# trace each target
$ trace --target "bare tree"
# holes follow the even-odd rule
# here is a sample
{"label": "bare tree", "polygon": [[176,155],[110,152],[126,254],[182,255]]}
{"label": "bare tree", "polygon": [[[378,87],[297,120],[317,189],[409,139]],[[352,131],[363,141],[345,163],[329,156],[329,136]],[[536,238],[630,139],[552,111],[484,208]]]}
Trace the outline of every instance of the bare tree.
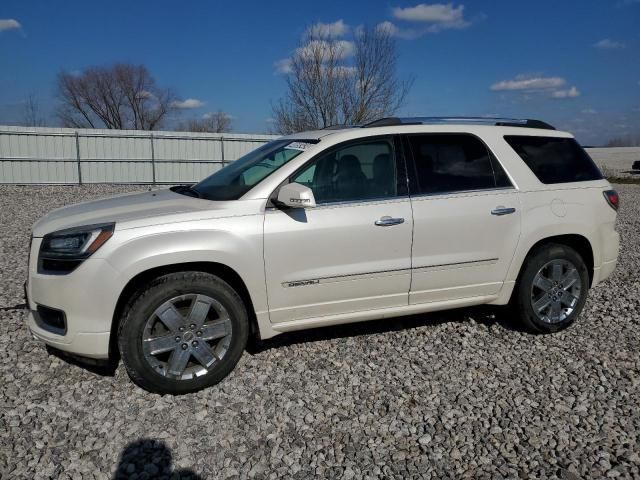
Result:
{"label": "bare tree", "polygon": [[403,81],[398,78],[396,72],[397,53],[395,41],[390,31],[383,28],[358,28],[352,42],[332,38],[320,29],[308,28],[302,38],[288,65],[286,96],[272,106],[275,131],[282,133],[288,133],[340,124],[355,125],[394,114],[403,103],[412,85],[412,80]]}
{"label": "bare tree", "polygon": [[222,111],[206,113],[201,119],[191,119],[179,124],[177,129],[181,131],[197,132],[220,133],[228,132],[232,131],[232,118],[226,113]]}
{"label": "bare tree", "polygon": [[167,115],[173,109],[172,102],[176,99],[170,89],[158,87],[148,70],[143,65],[116,64],[109,67],[91,67],[79,74],[61,72],[58,77],[58,95],[60,102],[57,114],[64,126],[76,128],[95,128],[153,130],[159,127]]}
{"label": "bare tree", "polygon": [[36,96],[30,93],[26,98],[24,102],[23,120],[22,123],[24,126],[35,127],[44,126],[45,122],[41,112],[40,104]]}

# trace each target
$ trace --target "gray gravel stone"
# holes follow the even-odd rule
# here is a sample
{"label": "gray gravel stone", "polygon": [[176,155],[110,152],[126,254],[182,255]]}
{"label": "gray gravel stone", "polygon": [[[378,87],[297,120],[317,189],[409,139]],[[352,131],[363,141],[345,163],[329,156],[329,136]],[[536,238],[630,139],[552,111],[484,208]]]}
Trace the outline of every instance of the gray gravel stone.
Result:
{"label": "gray gravel stone", "polygon": [[619,185],[622,201],[618,227],[623,239],[619,265],[612,279],[592,290],[580,321],[568,330],[553,335],[535,336],[521,332],[506,319],[487,308],[460,310],[290,334],[253,347],[244,355],[235,371],[217,387],[182,397],[158,396],[142,391],[131,383],[120,365],[112,376],[54,356],[28,335],[22,294],[30,226],[48,210],[77,201],[144,188],[136,186],[29,187],[0,186],[0,442],[0,478],[307,478],[314,476],[337,478],[640,478],[640,186]]}

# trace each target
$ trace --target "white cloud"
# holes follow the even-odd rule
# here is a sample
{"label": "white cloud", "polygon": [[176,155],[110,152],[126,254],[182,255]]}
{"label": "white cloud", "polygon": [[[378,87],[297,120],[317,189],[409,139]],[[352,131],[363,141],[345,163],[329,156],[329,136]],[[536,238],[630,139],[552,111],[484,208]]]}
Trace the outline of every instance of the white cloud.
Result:
{"label": "white cloud", "polygon": [[551,95],[554,98],[561,99],[570,98],[574,98],[580,96],[580,93],[574,85],[570,89],[560,90],[553,91]]}
{"label": "white cloud", "polygon": [[622,49],[626,46],[624,43],[616,41],[609,39],[604,39],[595,43],[593,47],[603,50],[609,50]]}
{"label": "white cloud", "polygon": [[341,40],[341,41],[336,42],[336,44],[343,58],[352,56],[355,52],[355,46],[354,42]]}
{"label": "white cloud", "polygon": [[392,13],[395,18],[401,20],[420,23],[429,25],[424,31],[430,33],[435,33],[447,29],[459,29],[468,27],[471,23],[464,18],[464,5],[460,5],[456,7],[451,3],[446,4],[419,4],[413,7],[402,8],[398,7],[393,9]]}
{"label": "white cloud", "polygon": [[295,54],[303,58],[309,58],[313,56],[318,55],[323,58],[333,55],[340,59],[349,57],[353,55],[355,51],[355,46],[353,42],[344,40],[340,40],[332,42],[328,42],[323,40],[312,40],[312,41],[296,50]]}
{"label": "white cloud", "polygon": [[391,36],[396,36],[400,33],[398,28],[396,25],[389,21],[385,21],[376,25],[376,30],[380,32],[387,33]]}
{"label": "white cloud", "polygon": [[202,115],[202,119],[206,120],[211,118],[220,116],[221,117],[231,120],[235,118],[231,115],[226,113],[226,112],[219,111],[217,112],[207,112]]}
{"label": "white cloud", "polygon": [[395,37],[401,38],[409,40],[418,38],[428,33],[435,33],[430,27],[426,28],[409,28],[399,27],[395,24],[389,21],[385,21],[376,25],[376,30],[380,32],[384,32],[389,34],[390,36]]}
{"label": "white cloud", "polygon": [[137,94],[137,98],[142,99],[150,99],[155,98],[153,94],[153,93],[150,92],[146,90],[142,90]]}
{"label": "white cloud", "polygon": [[581,113],[585,114],[590,115],[596,114],[598,112],[594,109],[592,108],[582,109]]}
{"label": "white cloud", "polygon": [[[355,52],[355,45],[352,41],[342,40],[329,41],[323,40],[312,40],[305,45],[296,49],[293,55],[297,59],[310,60],[317,57],[323,63],[331,57],[340,60],[353,56]],[[274,62],[275,73],[286,75],[292,73],[292,58],[286,58]],[[340,73],[346,75],[351,75],[350,67],[340,67],[342,69]]]}
{"label": "white cloud", "polygon": [[20,29],[21,25],[17,20],[13,19],[0,19],[0,32],[3,31],[7,30]]}
{"label": "white cloud", "polygon": [[334,72],[335,70],[336,75],[344,77],[347,77],[356,74],[357,70],[356,67],[350,66],[336,66]]}
{"label": "white cloud", "polygon": [[276,73],[287,75],[286,74],[292,73],[291,60],[290,58],[287,58],[276,61],[274,64],[274,66]]}
{"label": "white cloud", "polygon": [[349,26],[341,19],[337,21],[332,23],[322,23],[320,22],[315,24],[310,27],[309,32],[311,35],[322,38],[338,38],[343,36],[347,34],[349,30]]}
{"label": "white cloud", "polygon": [[558,77],[526,76],[524,75],[518,75],[515,79],[509,80],[504,80],[491,85],[490,89],[494,91],[530,91],[543,90],[562,87],[566,82],[564,78]]}
{"label": "white cloud", "polygon": [[182,101],[175,101],[171,103],[171,106],[178,109],[194,109],[202,107],[205,103],[200,100],[192,98],[188,98]]}

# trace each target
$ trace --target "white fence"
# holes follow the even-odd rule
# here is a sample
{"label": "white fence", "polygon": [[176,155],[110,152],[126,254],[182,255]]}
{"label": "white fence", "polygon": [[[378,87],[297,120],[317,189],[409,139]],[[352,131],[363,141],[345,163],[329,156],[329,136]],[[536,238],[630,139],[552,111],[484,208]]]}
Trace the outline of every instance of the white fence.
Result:
{"label": "white fence", "polygon": [[[164,184],[188,183],[197,181],[275,137],[267,135],[190,133],[183,132],[108,130],[78,130],[59,128],[32,128],[0,126],[0,183],[21,184],[135,183]],[[588,149],[589,153],[605,172],[623,176],[630,171],[632,162],[640,159],[640,147],[626,148],[598,148]]]}
{"label": "white fence", "polygon": [[141,183],[185,183],[200,180],[229,163],[275,137],[268,135],[224,134],[194,133],[181,132],[110,130],[78,130],[59,128],[31,128],[0,126],[0,183],[24,184]]}
{"label": "white fence", "polygon": [[609,176],[613,174],[620,176],[626,176],[630,174],[632,165],[634,161],[640,161],[640,147],[612,147],[610,148],[590,148],[586,150],[594,160],[603,170],[605,174]]}

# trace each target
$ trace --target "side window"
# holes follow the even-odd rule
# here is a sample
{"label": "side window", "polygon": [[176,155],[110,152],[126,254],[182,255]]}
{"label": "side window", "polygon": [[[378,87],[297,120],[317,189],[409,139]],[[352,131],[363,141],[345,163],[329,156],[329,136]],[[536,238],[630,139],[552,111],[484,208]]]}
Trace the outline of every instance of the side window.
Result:
{"label": "side window", "polygon": [[602,174],[591,158],[580,146],[575,139],[558,137],[520,136],[504,136],[505,140],[517,153],[542,183],[549,184],[598,180],[602,179]]}
{"label": "side window", "polygon": [[418,193],[429,194],[495,188],[500,183],[502,187],[510,185],[508,178],[497,161],[491,157],[485,145],[478,139],[471,135],[459,134],[425,134],[423,135],[412,135],[408,137],[414,159]]}
{"label": "side window", "polygon": [[312,189],[317,203],[355,201],[378,198],[397,197],[397,181],[396,166],[391,142],[386,140],[375,141],[355,144],[339,148],[321,156],[293,177],[291,181],[305,185]]}

